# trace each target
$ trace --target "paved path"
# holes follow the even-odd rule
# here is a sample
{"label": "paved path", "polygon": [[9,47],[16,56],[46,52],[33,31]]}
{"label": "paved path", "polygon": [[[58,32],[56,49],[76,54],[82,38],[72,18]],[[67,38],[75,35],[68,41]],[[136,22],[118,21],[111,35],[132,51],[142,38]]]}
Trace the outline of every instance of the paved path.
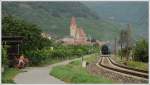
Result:
{"label": "paved path", "polygon": [[25,69],[23,69],[27,72],[23,72],[17,75],[14,79],[15,83],[18,84],[62,84],[66,83],[50,75],[49,74],[49,73],[52,68],[53,67],[59,65],[63,65],[67,64],[72,61],[79,59],[79,58],[76,59],[64,61],[60,63],[54,64],[48,66],[42,67],[29,67]]}

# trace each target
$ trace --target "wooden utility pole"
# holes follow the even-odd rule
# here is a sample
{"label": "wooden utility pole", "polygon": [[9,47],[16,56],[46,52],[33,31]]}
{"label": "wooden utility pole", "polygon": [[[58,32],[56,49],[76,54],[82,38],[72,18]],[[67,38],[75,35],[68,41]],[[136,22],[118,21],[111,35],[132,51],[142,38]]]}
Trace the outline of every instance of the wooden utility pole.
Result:
{"label": "wooden utility pole", "polygon": [[126,58],[127,56],[127,60],[128,62],[130,52],[131,50],[132,43],[131,32],[131,24],[128,24],[127,31],[127,43],[126,50],[127,48],[127,53]]}
{"label": "wooden utility pole", "polygon": [[115,56],[117,53],[117,38],[115,38],[115,41],[114,44],[115,42],[114,51]]}

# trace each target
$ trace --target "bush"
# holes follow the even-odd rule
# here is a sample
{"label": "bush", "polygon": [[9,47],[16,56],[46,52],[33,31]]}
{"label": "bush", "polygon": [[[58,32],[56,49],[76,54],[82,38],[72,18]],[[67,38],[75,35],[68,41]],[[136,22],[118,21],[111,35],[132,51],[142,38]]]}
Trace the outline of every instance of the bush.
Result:
{"label": "bush", "polygon": [[18,69],[12,68],[6,68],[4,72],[2,74],[2,83],[15,83],[13,80],[13,79],[20,71]]}
{"label": "bush", "polygon": [[7,46],[3,47],[2,48],[2,64],[3,66],[7,66],[8,64],[8,57],[7,50]]}
{"label": "bush", "polygon": [[[29,57],[30,61],[33,61],[29,64],[34,65],[40,65],[46,63],[47,61],[50,62],[53,60],[51,59],[56,60],[62,60],[74,58],[80,57],[84,55],[89,54],[89,48],[90,50],[91,48],[91,46],[81,45],[76,46],[72,45],[61,45],[61,44],[57,46],[54,45],[54,49],[52,50],[51,51],[50,47],[44,48],[40,50],[32,51],[28,51],[24,54]],[[97,51],[94,51],[94,49],[96,48],[93,48],[93,52],[92,50],[90,53],[93,53]]]}
{"label": "bush", "polygon": [[31,60],[30,65],[39,65],[44,64],[47,60],[48,59],[50,58],[51,50],[50,48],[47,48],[45,49],[33,51],[28,51],[24,54],[29,58],[30,62]]}

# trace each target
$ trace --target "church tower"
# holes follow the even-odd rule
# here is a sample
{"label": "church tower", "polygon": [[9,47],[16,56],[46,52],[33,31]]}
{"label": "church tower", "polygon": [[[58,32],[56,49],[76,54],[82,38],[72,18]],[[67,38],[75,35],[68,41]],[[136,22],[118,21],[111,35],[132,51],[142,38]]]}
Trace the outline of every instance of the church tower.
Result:
{"label": "church tower", "polygon": [[70,37],[71,35],[74,39],[75,38],[77,25],[76,26],[76,21],[75,17],[72,17],[70,24]]}
{"label": "church tower", "polygon": [[81,27],[79,28],[77,27],[76,18],[74,17],[72,17],[70,23],[70,35],[74,41],[74,44],[85,44],[86,42],[86,34],[82,28]]}

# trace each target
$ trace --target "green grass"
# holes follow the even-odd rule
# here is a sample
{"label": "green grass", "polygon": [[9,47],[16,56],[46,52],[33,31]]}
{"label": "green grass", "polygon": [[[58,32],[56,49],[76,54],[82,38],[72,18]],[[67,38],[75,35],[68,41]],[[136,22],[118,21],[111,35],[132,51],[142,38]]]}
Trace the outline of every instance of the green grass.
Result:
{"label": "green grass", "polygon": [[134,68],[144,70],[148,71],[148,63],[146,63],[135,61],[128,61],[127,64],[128,66]]}
{"label": "green grass", "polygon": [[37,66],[36,64],[35,67],[39,67],[46,66],[48,65],[57,63],[65,60],[64,58],[64,60],[58,59],[48,59],[48,60],[43,62],[42,64]]}
{"label": "green grass", "polygon": [[93,54],[84,56],[84,60],[88,62],[92,62],[96,61],[97,58],[99,54],[97,53],[95,54]]}
{"label": "green grass", "polygon": [[[87,68],[82,68],[81,65],[81,60],[78,60],[74,61],[66,65],[62,66],[58,66],[54,67],[50,73],[50,75],[52,75],[66,82],[67,83],[92,83],[90,84],[95,83],[95,84],[98,83],[112,83],[112,81],[104,78],[105,77],[100,76],[102,77],[94,75],[93,75],[89,73],[86,69]],[[94,59],[95,58],[97,57],[93,57],[95,55],[92,55],[92,57],[89,57],[84,59],[89,61],[88,62],[90,61],[91,63]],[[91,59],[93,60],[90,60]]]}
{"label": "green grass", "polygon": [[5,70],[2,74],[2,83],[15,83],[13,80],[14,77],[20,72],[19,69],[12,68],[9,68],[5,69]]}
{"label": "green grass", "polygon": [[[145,63],[137,61],[133,61],[129,60],[127,63],[127,66],[133,68],[144,70],[148,71],[148,63]],[[122,59],[121,61],[121,57],[117,56],[113,56],[112,58],[118,63],[123,64],[124,61],[125,63],[125,59]]]}

